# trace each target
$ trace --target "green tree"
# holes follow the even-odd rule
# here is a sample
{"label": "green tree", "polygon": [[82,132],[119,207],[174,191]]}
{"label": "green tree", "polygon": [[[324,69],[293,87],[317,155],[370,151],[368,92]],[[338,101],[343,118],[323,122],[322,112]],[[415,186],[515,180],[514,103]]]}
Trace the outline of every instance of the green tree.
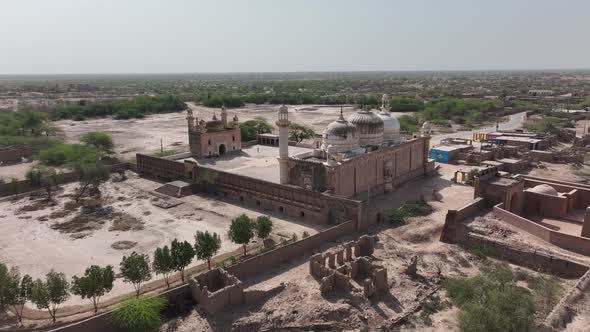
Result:
{"label": "green tree", "polygon": [[31,290],[31,301],[36,305],[38,309],[44,309],[48,310],[54,324],[56,321],[56,316],[59,305],[66,301],[69,297],[69,285],[64,274],[52,270],[46,275],[46,279],[45,281],[38,279],[33,282]]}
{"label": "green tree", "polygon": [[272,133],[272,126],[265,118],[261,117],[257,117],[252,120],[249,120],[242,123],[240,125],[241,138],[243,142],[254,140],[256,139],[258,134]]}
{"label": "green tree", "polygon": [[191,262],[195,255],[195,251],[193,247],[189,242],[185,241],[181,242],[176,239],[174,239],[171,244],[171,254],[174,265],[174,270],[181,272],[181,279],[184,284],[184,270]]}
{"label": "green tree", "polygon": [[4,308],[8,305],[7,300],[7,294],[8,294],[11,277],[11,275],[9,272],[8,268],[5,264],[0,262],[0,311],[5,309]]}
{"label": "green tree", "polygon": [[255,225],[255,229],[257,237],[264,239],[268,238],[272,230],[273,225],[272,220],[267,216],[263,215],[256,217]]}
{"label": "green tree", "polygon": [[305,139],[310,139],[314,137],[315,137],[315,132],[310,128],[306,126],[299,124],[295,123],[291,123],[289,126],[289,140],[294,141],[298,143],[302,142]]}
{"label": "green tree", "polygon": [[103,163],[99,161],[95,162],[83,162],[79,163],[74,166],[75,169],[78,173],[81,184],[81,188],[75,198],[76,202],[81,198],[88,186],[92,184],[94,187],[98,188],[100,184],[108,180],[110,175],[109,171]]}
{"label": "green tree", "polygon": [[153,271],[157,274],[162,274],[165,282],[168,288],[170,287],[170,283],[169,278],[171,274],[175,269],[174,262],[171,255],[169,247],[166,245],[161,248],[159,247],[155,249],[154,256],[152,266]]}
{"label": "green tree", "polygon": [[228,234],[231,241],[237,244],[242,244],[244,252],[245,257],[247,250],[246,246],[251,240],[254,236],[254,225],[253,221],[249,217],[243,214],[232,220]]}
{"label": "green tree", "polygon": [[105,156],[112,155],[114,152],[114,145],[113,141],[112,136],[106,133],[100,132],[90,132],[81,137],[81,141],[86,145],[91,147],[97,150],[101,158]]}
{"label": "green tree", "polygon": [[20,324],[22,325],[22,314],[26,303],[31,297],[32,288],[33,280],[29,275],[25,275],[21,278],[17,270],[13,268],[11,272],[11,277],[7,284],[8,288],[7,297],[7,304],[12,306],[14,312]]}
{"label": "green tree", "polygon": [[59,184],[60,177],[58,173],[53,168],[49,168],[42,165],[36,165],[27,170],[26,177],[30,182],[33,187],[42,187],[46,190],[49,200],[53,199],[52,198],[52,194],[54,187]]}
{"label": "green tree", "polygon": [[128,256],[124,256],[120,264],[120,270],[125,282],[129,282],[132,283],[136,292],[136,297],[139,297],[142,283],[150,280],[152,276],[151,275],[149,260],[148,256],[144,254],[139,254],[134,251]]}
{"label": "green tree", "polygon": [[108,265],[103,268],[96,265],[92,265],[85,270],[84,276],[81,277],[73,276],[72,285],[72,293],[81,296],[83,299],[86,298],[90,299],[94,307],[95,315],[98,311],[98,307],[100,298],[101,297],[112,290],[114,281],[114,273],[112,265]]}
{"label": "green tree", "polygon": [[197,231],[195,238],[195,251],[197,258],[201,260],[206,259],[208,264],[208,269],[211,270],[211,258],[220,250],[221,246],[221,240],[220,236],[216,233],[210,233],[207,231],[203,232]]}
{"label": "green tree", "polygon": [[118,305],[113,312],[113,323],[122,330],[132,332],[158,332],[161,325],[161,310],[166,306],[166,300],[157,296],[148,296],[150,297],[145,297],[127,300]]}

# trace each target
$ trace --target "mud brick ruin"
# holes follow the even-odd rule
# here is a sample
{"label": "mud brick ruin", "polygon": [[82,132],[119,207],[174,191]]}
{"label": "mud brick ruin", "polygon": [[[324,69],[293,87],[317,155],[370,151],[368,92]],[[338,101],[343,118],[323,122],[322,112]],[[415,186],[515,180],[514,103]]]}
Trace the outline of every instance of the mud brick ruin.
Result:
{"label": "mud brick ruin", "polygon": [[244,304],[244,287],[241,281],[221,268],[217,268],[201,274],[191,279],[189,282],[192,294],[194,298],[203,310],[209,314],[214,314],[219,312],[229,305]]}
{"label": "mud brick ruin", "polygon": [[387,270],[373,262],[371,256],[374,251],[374,247],[375,237],[363,235],[357,241],[353,241],[343,244],[343,248],[335,252],[330,252],[313,255],[310,260],[310,274],[316,278],[320,279],[320,288],[322,293],[330,292],[336,289],[348,292],[361,293],[366,297],[370,297],[378,291],[383,290],[388,288],[387,277]]}

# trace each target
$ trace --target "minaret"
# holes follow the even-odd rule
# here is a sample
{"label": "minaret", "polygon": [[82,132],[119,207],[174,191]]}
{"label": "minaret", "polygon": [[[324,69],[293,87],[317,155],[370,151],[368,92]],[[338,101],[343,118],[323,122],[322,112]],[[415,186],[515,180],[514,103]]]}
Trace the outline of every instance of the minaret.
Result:
{"label": "minaret", "polygon": [[186,117],[188,124],[188,129],[189,133],[194,131],[194,120],[193,113],[192,109],[188,108],[187,111],[187,117]]}
{"label": "minaret", "polygon": [[288,119],[288,109],[284,104],[279,108],[278,115],[278,119],[275,124],[279,127],[279,159],[278,157],[280,168],[280,184],[288,184],[288,160],[289,156],[288,151],[288,132],[290,123]]}

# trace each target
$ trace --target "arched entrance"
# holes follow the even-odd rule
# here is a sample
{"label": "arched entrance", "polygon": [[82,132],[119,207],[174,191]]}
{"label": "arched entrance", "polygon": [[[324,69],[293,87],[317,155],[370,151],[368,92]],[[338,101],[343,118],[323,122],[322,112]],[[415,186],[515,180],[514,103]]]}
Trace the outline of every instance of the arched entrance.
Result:
{"label": "arched entrance", "polygon": [[223,155],[226,154],[226,148],[225,144],[220,144],[219,147],[219,155]]}

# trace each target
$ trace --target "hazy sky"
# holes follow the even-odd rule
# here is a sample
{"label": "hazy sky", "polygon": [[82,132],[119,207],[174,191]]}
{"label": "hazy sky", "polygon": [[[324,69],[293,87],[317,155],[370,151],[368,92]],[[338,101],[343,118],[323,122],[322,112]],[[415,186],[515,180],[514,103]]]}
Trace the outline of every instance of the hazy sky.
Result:
{"label": "hazy sky", "polygon": [[0,74],[216,72],[413,70],[590,68],[590,0],[355,0],[92,0],[0,0]]}

